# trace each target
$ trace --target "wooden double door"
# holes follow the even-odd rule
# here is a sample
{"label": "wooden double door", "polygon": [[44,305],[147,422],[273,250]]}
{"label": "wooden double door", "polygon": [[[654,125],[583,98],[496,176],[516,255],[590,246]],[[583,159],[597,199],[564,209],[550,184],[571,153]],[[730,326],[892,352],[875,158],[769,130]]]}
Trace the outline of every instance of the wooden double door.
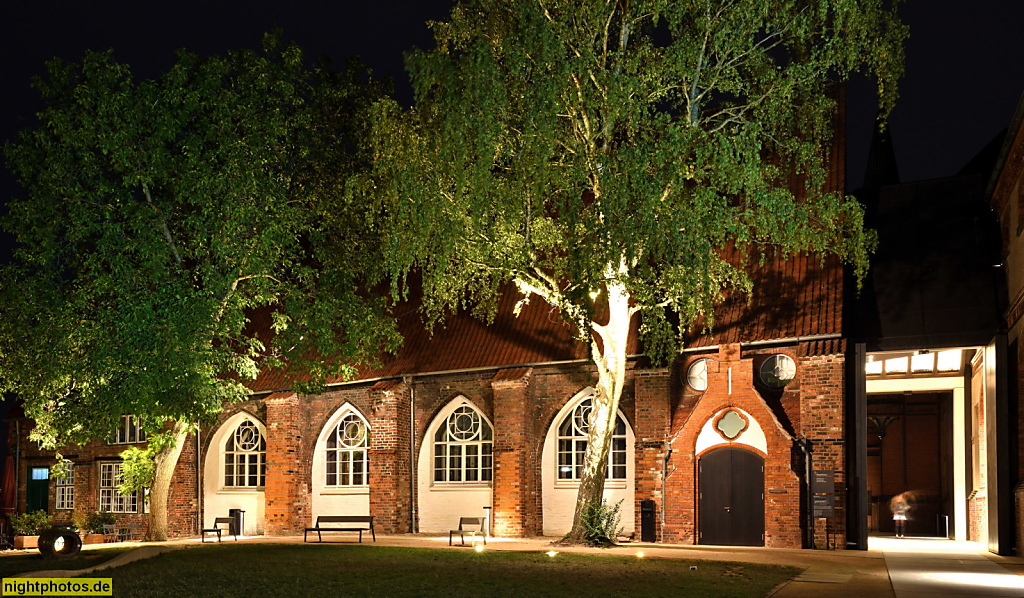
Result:
{"label": "wooden double door", "polygon": [[699,544],[745,546],[764,546],[764,460],[760,455],[746,450],[734,448],[720,448],[706,454],[698,461],[698,506]]}

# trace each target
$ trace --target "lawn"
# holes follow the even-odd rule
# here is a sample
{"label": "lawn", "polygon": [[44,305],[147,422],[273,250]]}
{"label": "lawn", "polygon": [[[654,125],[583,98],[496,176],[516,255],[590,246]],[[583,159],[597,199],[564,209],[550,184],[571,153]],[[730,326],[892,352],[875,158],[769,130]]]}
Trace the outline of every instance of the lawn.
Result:
{"label": "lawn", "polygon": [[69,559],[44,559],[40,553],[34,552],[29,554],[9,555],[0,554],[0,577],[11,577],[22,573],[45,570],[74,570],[88,568],[105,562],[126,551],[134,548],[134,546],[120,546],[104,549],[96,549],[84,550],[74,557]]}
{"label": "lawn", "polygon": [[222,544],[184,548],[103,572],[102,577],[112,577],[115,597],[146,597],[285,596],[292,598],[307,596],[443,596],[447,598],[458,596],[634,596],[741,597],[765,596],[772,588],[800,573],[798,568],[730,562],[668,560],[647,558],[560,554],[552,558],[543,553],[524,553],[347,545],[322,545]]}

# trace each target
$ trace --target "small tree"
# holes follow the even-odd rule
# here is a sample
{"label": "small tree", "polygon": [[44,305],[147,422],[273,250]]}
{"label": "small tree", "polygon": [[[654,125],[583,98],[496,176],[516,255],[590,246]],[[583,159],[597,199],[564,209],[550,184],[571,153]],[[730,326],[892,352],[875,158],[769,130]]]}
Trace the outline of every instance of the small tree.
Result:
{"label": "small tree", "polygon": [[[2,228],[16,237],[15,262],[0,270],[0,386],[16,392],[37,425],[33,437],[54,447],[109,436],[122,414],[135,414],[148,430],[150,450],[133,454],[125,489],[151,486],[150,537],[161,541],[167,537],[166,506],[169,483],[189,428],[221,411],[222,405],[248,396],[243,383],[260,369],[288,362],[311,383],[349,373],[343,357],[358,358],[393,345],[397,337],[380,299],[361,291],[377,274],[375,229],[360,206],[343,200],[346,179],[370,162],[362,146],[367,109],[383,90],[357,63],[336,74],[324,63],[308,68],[298,47],[267,35],[263,52],[239,51],[224,57],[202,58],[182,51],[173,67],[158,80],[138,80],[109,53],[87,53],[80,64],[53,61],[37,84],[46,103],[37,123],[4,147],[6,159],[25,189],[25,196],[12,200]],[[248,325],[255,310],[271,313],[276,338],[271,342]]]}
{"label": "small tree", "polygon": [[[564,0],[467,0],[457,3],[448,22],[433,24],[437,50],[412,52],[406,57],[417,100],[411,112],[383,103],[377,115],[374,193],[386,203],[393,276],[399,280],[414,268],[422,272],[426,314],[436,320],[448,309],[475,306],[479,314],[492,315],[500,285],[513,281],[526,302],[538,297],[558,310],[587,344],[599,374],[588,443],[570,542],[583,539],[583,508],[601,501],[615,415],[626,378],[627,338],[637,316],[647,352],[661,361],[675,353],[688,322],[712,322],[713,306],[725,289],[752,291],[744,265],[765,250],[838,255],[863,276],[872,237],[862,226],[862,210],[854,199],[825,189],[826,163],[836,104],[830,88],[854,70],[876,76],[883,110],[894,105],[906,30],[881,0]],[[740,261],[726,259],[726,247],[736,248]]]}

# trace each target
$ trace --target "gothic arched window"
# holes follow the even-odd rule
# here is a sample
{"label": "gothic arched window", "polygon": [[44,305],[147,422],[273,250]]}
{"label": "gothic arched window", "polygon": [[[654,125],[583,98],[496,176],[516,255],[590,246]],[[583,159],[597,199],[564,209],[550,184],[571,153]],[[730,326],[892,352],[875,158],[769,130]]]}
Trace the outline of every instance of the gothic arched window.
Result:
{"label": "gothic arched window", "polygon": [[326,442],[326,466],[325,485],[330,486],[368,486],[368,462],[367,458],[368,440],[368,427],[364,420],[355,413],[349,413],[343,417],[336,427],[330,432]]}
{"label": "gothic arched window", "polygon": [[266,462],[266,441],[258,426],[253,422],[247,419],[242,421],[226,441],[224,447],[224,487],[261,487],[265,486]]}
{"label": "gothic arched window", "polygon": [[438,428],[434,436],[434,482],[476,483],[492,481],[492,455],[493,433],[489,424],[471,406],[463,405],[450,414]]}
{"label": "gothic arched window", "polygon": [[[579,403],[559,424],[557,438],[558,443],[557,456],[557,480],[578,481],[581,477],[588,440],[588,434],[593,406],[592,398],[587,398]],[[626,426],[622,416],[617,414],[608,457],[609,460],[606,479],[626,479]]]}

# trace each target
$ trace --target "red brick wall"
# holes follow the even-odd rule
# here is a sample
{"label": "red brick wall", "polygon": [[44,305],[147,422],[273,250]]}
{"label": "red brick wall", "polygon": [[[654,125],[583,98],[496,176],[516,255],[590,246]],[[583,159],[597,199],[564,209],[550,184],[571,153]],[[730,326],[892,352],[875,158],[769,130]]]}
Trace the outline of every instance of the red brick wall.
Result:
{"label": "red brick wall", "polygon": [[[666,542],[698,543],[699,502],[697,495],[697,461],[700,456],[694,454],[697,437],[706,422],[723,408],[738,407],[753,416],[764,431],[768,449],[765,461],[765,545],[771,547],[801,547],[800,504],[801,481],[790,467],[792,440],[755,388],[753,378],[754,370],[753,359],[741,356],[738,344],[722,347],[708,374],[708,387],[691,411],[682,401],[673,422],[674,436],[666,481],[666,511],[663,537]],[[731,371],[731,395],[729,389],[730,367]]]}
{"label": "red brick wall", "polygon": [[412,505],[410,484],[411,468],[409,449],[409,388],[403,384],[382,384],[377,385],[371,390],[372,406],[369,422],[371,429],[371,447],[369,452],[370,514],[374,516],[374,527],[383,533],[406,533],[410,531]]}
{"label": "red brick wall", "polygon": [[665,368],[637,371],[635,377],[636,423],[635,431],[635,500],[634,511],[636,538],[640,539],[641,521],[641,500],[652,500],[655,504],[655,535],[660,539],[662,534],[660,513],[664,498],[662,493],[663,471],[666,449],[665,439],[668,434],[671,421],[672,370]]}
{"label": "red brick wall", "polygon": [[[56,479],[49,480],[48,511],[55,523],[72,523],[75,517],[82,518],[99,509],[99,494],[100,464],[120,461],[120,453],[131,447],[144,447],[145,443],[108,445],[105,440],[93,440],[81,446],[67,446],[60,450],[64,458],[75,463],[74,510],[56,510]],[[196,439],[191,434],[186,440],[171,483],[168,504],[168,525],[170,537],[188,537],[197,533],[197,484],[195,465]],[[41,450],[28,438],[34,425],[31,419],[8,420],[8,454],[14,456],[16,443],[20,442],[20,456],[18,466],[17,511],[24,512],[26,506],[28,473],[31,467],[52,467],[56,461],[54,452]],[[149,515],[143,512],[143,496],[138,496],[138,513],[116,514],[118,524],[140,524],[148,528]]]}
{"label": "red brick wall", "polygon": [[815,523],[815,546],[825,547],[828,541],[827,536],[839,547],[846,547],[846,486],[845,407],[843,393],[845,361],[842,355],[825,356],[805,357],[798,360],[799,389],[800,393],[800,424],[798,434],[812,441],[812,460],[814,469],[833,470],[835,477],[835,518],[829,521],[818,519]]}
{"label": "red brick wall", "polygon": [[309,522],[309,478],[304,469],[299,446],[304,431],[300,420],[300,399],[293,394],[286,398],[274,398],[266,401],[267,415],[267,471],[265,485],[265,534],[271,536],[292,535],[301,534]]}
{"label": "red brick wall", "polygon": [[986,496],[980,496],[974,495],[968,501],[968,517],[969,521],[968,540],[976,542],[985,542],[987,537],[987,503]]}
{"label": "red brick wall", "polygon": [[519,537],[537,535],[539,519],[536,507],[537,484],[532,472],[537,468],[537,453],[532,451],[523,451],[522,447],[535,445],[532,415],[527,392],[531,376],[529,372],[517,379],[495,380],[491,383],[494,395],[494,438],[493,529],[496,536]]}

